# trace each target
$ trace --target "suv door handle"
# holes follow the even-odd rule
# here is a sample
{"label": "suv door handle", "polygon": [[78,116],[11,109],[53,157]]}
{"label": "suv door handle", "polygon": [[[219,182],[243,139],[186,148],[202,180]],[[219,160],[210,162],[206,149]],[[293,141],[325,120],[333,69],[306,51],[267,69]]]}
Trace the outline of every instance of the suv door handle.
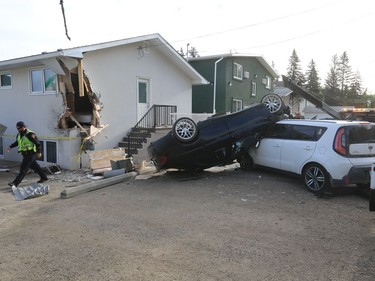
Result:
{"label": "suv door handle", "polygon": [[303,148],[305,149],[303,150],[312,150],[313,148],[309,146],[307,146]]}
{"label": "suv door handle", "polygon": [[273,147],[277,147],[276,148],[280,147],[280,144],[274,144]]}

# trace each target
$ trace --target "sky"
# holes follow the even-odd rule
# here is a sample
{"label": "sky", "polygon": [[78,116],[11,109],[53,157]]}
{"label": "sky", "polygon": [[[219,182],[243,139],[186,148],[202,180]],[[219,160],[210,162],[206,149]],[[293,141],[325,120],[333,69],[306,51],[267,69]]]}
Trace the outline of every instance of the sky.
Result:
{"label": "sky", "polygon": [[322,85],[331,66],[332,57],[346,52],[353,72],[358,72],[362,78],[362,86],[368,89],[368,93],[375,94],[375,82],[374,75],[375,54],[373,29],[375,25],[375,2],[371,0],[273,0],[264,1],[242,0],[191,0],[187,1],[173,0],[149,0],[137,1],[115,0],[63,0],[68,34],[71,40],[66,37],[60,0],[0,0],[0,61],[68,48],[158,33],[177,50],[186,50],[188,45],[196,48],[200,56],[233,53],[262,55],[280,75],[285,75],[292,52],[295,50],[300,60],[301,69],[305,72],[309,63],[314,60]]}

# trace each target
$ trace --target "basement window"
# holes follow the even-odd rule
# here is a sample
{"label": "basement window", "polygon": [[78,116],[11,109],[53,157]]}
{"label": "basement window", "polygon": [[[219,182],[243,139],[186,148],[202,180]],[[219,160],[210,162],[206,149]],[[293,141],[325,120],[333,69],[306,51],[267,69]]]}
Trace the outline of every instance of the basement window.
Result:
{"label": "basement window", "polygon": [[44,141],[40,140],[42,155],[42,157],[38,159],[39,161],[51,163],[57,163],[57,142],[53,141]]}
{"label": "basement window", "polygon": [[30,71],[31,87],[31,94],[38,94],[51,93],[55,94],[57,90],[57,83],[56,74],[50,69],[33,69]]}
{"label": "basement window", "polygon": [[237,112],[242,110],[243,108],[243,101],[238,99],[233,99],[232,102],[232,112]]}

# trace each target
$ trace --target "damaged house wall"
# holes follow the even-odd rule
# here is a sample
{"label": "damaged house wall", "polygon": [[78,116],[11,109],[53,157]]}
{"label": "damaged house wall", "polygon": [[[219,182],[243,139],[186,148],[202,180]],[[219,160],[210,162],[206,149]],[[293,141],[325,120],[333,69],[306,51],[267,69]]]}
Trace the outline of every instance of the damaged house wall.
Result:
{"label": "damaged house wall", "polygon": [[[75,128],[67,130],[57,130],[57,121],[60,115],[64,111],[61,94],[55,93],[30,94],[30,89],[29,85],[30,81],[30,70],[35,69],[41,69],[45,65],[39,64],[32,67],[13,69],[11,70],[12,76],[12,88],[0,92],[1,103],[0,118],[8,128],[3,137],[3,144],[5,148],[16,140],[17,132],[15,126],[16,122],[23,120],[28,127],[36,132],[40,140],[47,144],[52,144],[56,146],[56,156],[58,164],[62,167],[75,169],[81,167],[76,156],[79,152],[81,141],[79,130]],[[17,149],[13,149],[11,152],[4,155],[4,159],[15,161],[21,161],[21,156],[17,153]]]}
{"label": "damaged house wall", "polygon": [[[89,166],[88,154],[82,152],[82,139],[91,138],[94,142],[95,150],[116,148],[131,129],[143,115],[144,111],[156,104],[177,106],[178,113],[191,113],[192,84],[204,84],[208,82],[197,72],[157,33],[144,36],[80,47],[0,62],[0,71],[11,72],[12,86],[5,89],[0,88],[0,121],[8,127],[3,137],[3,147],[9,146],[15,140],[17,132],[15,128],[16,122],[23,120],[30,129],[34,130],[42,141],[45,149],[51,147],[55,149],[50,153],[60,167],[71,170]],[[34,68],[40,71],[51,70],[56,74],[56,91],[43,91],[36,93],[31,91],[31,72]],[[142,103],[140,108],[138,101],[138,81],[147,82],[149,95],[146,103]],[[2,156],[7,160],[22,161],[16,150]],[[50,162],[47,157],[43,161]]]}

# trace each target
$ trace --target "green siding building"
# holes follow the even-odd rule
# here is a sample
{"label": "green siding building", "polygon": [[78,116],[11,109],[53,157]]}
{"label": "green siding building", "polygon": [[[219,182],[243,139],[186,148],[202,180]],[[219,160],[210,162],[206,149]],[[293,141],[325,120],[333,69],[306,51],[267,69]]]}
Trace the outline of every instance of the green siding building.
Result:
{"label": "green siding building", "polygon": [[211,84],[205,85],[193,86],[192,105],[192,113],[221,113],[238,111],[251,104],[260,102],[261,98],[268,93],[273,92],[274,82],[278,76],[274,69],[269,65],[263,57],[258,55],[230,54],[203,57],[189,58],[190,65],[198,71]]}

